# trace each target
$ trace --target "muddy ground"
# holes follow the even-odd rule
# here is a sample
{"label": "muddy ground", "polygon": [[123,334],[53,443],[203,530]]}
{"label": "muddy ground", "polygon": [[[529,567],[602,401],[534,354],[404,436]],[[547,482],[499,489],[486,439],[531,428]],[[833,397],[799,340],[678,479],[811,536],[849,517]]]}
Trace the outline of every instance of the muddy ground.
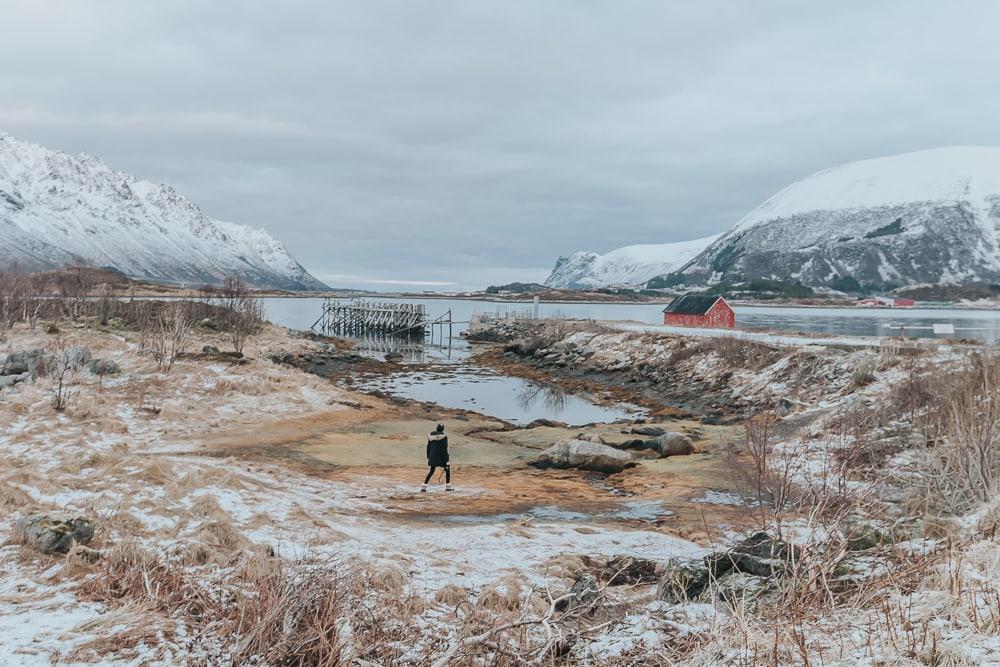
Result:
{"label": "muddy ground", "polygon": [[[744,436],[738,424],[705,424],[688,410],[660,405],[646,396],[642,403],[654,413],[644,424],[687,433],[696,443],[696,454],[662,459],[641,457],[636,467],[614,475],[575,471],[539,470],[528,465],[540,452],[560,440],[590,431],[616,442],[637,437],[621,434],[633,425],[628,422],[569,428],[560,424],[519,427],[480,414],[383,396],[351,392],[354,408],[219,431],[208,436],[204,443],[215,455],[247,459],[277,461],[311,475],[344,482],[366,481],[365,487],[395,489],[389,497],[379,496],[387,519],[402,521],[474,522],[537,516],[633,525],[696,540],[711,538],[719,526],[743,528],[752,520],[744,506],[706,502],[704,498],[737,498],[740,492],[733,480],[734,450]],[[348,392],[358,375],[391,371],[399,367],[328,349],[279,360],[325,378]],[[460,492],[446,494],[436,479],[430,494],[418,492],[426,470],[425,455],[426,435],[437,422],[445,424],[450,440],[453,480]],[[623,395],[606,386],[589,385],[584,378],[545,377],[538,370],[530,377],[556,383],[570,391],[592,390],[609,401]]]}

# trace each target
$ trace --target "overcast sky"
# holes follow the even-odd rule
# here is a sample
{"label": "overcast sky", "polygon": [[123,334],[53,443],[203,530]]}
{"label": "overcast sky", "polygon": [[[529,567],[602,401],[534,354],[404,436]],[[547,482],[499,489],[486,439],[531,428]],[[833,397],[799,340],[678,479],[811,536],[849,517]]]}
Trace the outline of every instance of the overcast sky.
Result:
{"label": "overcast sky", "polygon": [[0,0],[0,129],[50,147],[100,156],[114,167],[175,186],[214,217],[261,226],[280,238],[309,270],[332,285],[413,285],[419,289],[544,279],[558,255],[582,248],[603,252],[623,245],[687,240],[723,231],[777,190],[816,170],[853,160],[952,144],[1000,145],[1000,2],[823,2],[518,1],[182,2]]}

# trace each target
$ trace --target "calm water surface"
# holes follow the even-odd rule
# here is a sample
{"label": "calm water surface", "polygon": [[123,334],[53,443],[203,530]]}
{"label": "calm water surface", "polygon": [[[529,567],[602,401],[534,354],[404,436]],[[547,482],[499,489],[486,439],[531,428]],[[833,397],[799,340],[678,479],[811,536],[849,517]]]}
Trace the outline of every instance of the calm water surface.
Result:
{"label": "calm water surface", "polygon": [[[902,325],[905,335],[912,337],[936,337],[932,330],[933,323],[953,323],[956,337],[975,339],[992,343],[1000,339],[1000,310],[933,309],[929,308],[886,309],[804,308],[772,306],[737,306],[737,325],[741,327],[830,334],[874,336],[898,336]],[[651,324],[662,323],[662,304],[611,304],[541,303],[539,307],[539,316],[584,319],[636,321]],[[531,304],[449,299],[390,299],[398,302],[423,304],[432,318],[451,310],[455,322],[454,334],[464,330],[475,313],[492,313],[499,314],[531,312]],[[276,323],[298,329],[308,329],[320,315],[322,299],[264,299],[269,318]]]}
{"label": "calm water surface", "polygon": [[[435,363],[435,370],[419,369],[361,381],[360,386],[367,390],[380,390],[396,396],[433,403],[449,408],[466,409],[522,425],[537,419],[553,419],[575,425],[615,421],[644,414],[639,407],[627,405],[603,406],[596,403],[588,396],[563,393],[554,387],[500,374],[467,364],[470,346],[459,336],[475,314],[486,313],[501,315],[532,312],[531,304],[447,299],[380,299],[425,305],[431,319],[451,311],[454,327],[451,345],[437,346],[373,339],[356,341],[358,351],[380,359],[389,350],[403,353],[405,362]],[[939,309],[863,309],[760,307],[736,307],[739,327],[842,335],[899,336],[901,326],[908,337],[934,337],[932,326],[936,323],[952,323],[956,336],[994,343],[1000,336],[1000,311],[982,311]],[[649,324],[661,324],[663,304],[588,304],[560,303],[539,305],[539,316],[581,319],[634,321]],[[275,298],[264,300],[268,318],[274,323],[296,329],[309,329],[321,314],[322,298]]]}

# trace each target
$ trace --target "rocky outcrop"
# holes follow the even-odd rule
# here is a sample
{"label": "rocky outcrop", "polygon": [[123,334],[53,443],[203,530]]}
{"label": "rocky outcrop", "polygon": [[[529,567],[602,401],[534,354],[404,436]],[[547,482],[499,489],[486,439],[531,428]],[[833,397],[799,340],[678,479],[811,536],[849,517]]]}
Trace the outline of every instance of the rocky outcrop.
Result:
{"label": "rocky outcrop", "polygon": [[550,468],[575,469],[607,473],[618,473],[628,467],[635,465],[631,456],[627,453],[605,445],[573,439],[560,441],[540,454],[536,460],[531,463],[534,467],[545,469]]}
{"label": "rocky outcrop", "polygon": [[708,601],[719,600],[724,602],[746,604],[751,609],[761,597],[775,589],[779,580],[785,575],[790,564],[800,556],[798,548],[783,541],[773,538],[766,533],[760,532],[748,537],[727,551],[714,552],[701,559],[677,559],[669,562],[658,586],[658,599],[668,603],[677,603],[692,600]]}
{"label": "rocky outcrop", "polygon": [[610,585],[617,585],[651,583],[657,581],[657,564],[653,560],[637,558],[627,555],[618,555],[609,560],[604,569],[604,575]]}
{"label": "rocky outcrop", "polygon": [[17,531],[26,544],[45,554],[68,553],[75,544],[88,545],[94,535],[93,521],[83,515],[67,513],[34,514],[18,521]]}
{"label": "rocky outcrop", "polygon": [[600,594],[600,590],[596,578],[587,572],[579,576],[565,596],[563,596],[556,602],[556,610],[562,612],[582,608],[590,607],[596,602]]}

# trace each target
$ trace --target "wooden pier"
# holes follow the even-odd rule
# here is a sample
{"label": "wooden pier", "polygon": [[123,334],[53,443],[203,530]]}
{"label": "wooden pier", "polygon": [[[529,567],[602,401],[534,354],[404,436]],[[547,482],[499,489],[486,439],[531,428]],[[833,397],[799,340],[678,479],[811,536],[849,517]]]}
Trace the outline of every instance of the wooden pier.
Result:
{"label": "wooden pier", "polygon": [[415,339],[424,337],[429,322],[425,305],[362,300],[342,300],[329,298],[324,300],[323,312],[312,328],[328,336],[385,336],[402,337]]}

